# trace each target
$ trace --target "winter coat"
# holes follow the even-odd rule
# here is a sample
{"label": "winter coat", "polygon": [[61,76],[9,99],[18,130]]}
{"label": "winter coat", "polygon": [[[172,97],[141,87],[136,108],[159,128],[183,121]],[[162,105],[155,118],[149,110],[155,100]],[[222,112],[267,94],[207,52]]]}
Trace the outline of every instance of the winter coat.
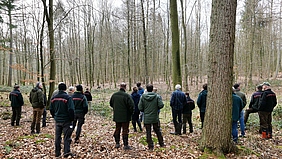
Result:
{"label": "winter coat", "polygon": [[131,95],[132,98],[134,102],[134,113],[138,113],[136,114],[140,113],[140,111],[138,107],[139,102],[141,95],[139,93],[135,92],[134,91]]}
{"label": "winter coat", "polygon": [[84,94],[87,99],[87,101],[92,101],[92,96],[90,92],[91,91],[85,91]]}
{"label": "winter coat", "polygon": [[113,121],[118,122],[127,122],[131,121],[131,119],[134,109],[134,103],[130,95],[126,93],[124,89],[120,89],[120,90],[112,95],[110,101],[110,105],[113,109]]}
{"label": "winter coat", "polygon": [[259,98],[260,100],[261,95],[263,92],[262,91],[258,91],[252,94],[249,106],[249,108],[254,108],[252,109],[258,110]]}
{"label": "winter coat", "polygon": [[263,92],[259,100],[258,109],[260,111],[268,112],[272,112],[274,108],[277,104],[277,100],[276,95],[271,89],[268,89],[264,91]]}
{"label": "winter coat", "polygon": [[86,99],[85,95],[81,94],[83,93],[79,91],[75,92],[74,93],[72,96],[73,101],[74,105],[75,114],[83,114],[85,115],[88,111],[88,106],[87,97]]}
{"label": "winter coat", "polygon": [[171,106],[173,110],[181,110],[182,112],[183,108],[183,107],[186,103],[186,98],[185,94],[181,91],[179,90],[175,90],[172,94],[170,101],[170,106]]}
{"label": "winter coat", "polygon": [[18,89],[14,89],[9,95],[9,99],[11,102],[11,106],[14,107],[21,107],[24,103],[23,98],[21,93]]}
{"label": "winter coat", "polygon": [[195,108],[195,104],[194,99],[193,101],[190,97],[186,97],[187,102],[186,103],[183,108],[183,110],[182,114],[192,114],[192,110]]}
{"label": "winter coat", "polygon": [[29,100],[32,105],[33,108],[45,108],[43,107],[47,104],[44,103],[44,96],[43,91],[38,87],[36,87],[32,89],[29,96]]}
{"label": "winter coat", "polygon": [[139,102],[138,107],[140,111],[144,112],[144,124],[149,124],[158,123],[159,121],[159,119],[158,110],[164,107],[164,105],[160,96],[157,94],[153,92],[149,92],[147,93],[142,95]]}
{"label": "winter coat", "polygon": [[234,93],[232,93],[232,102],[233,100],[232,107],[232,121],[236,121],[235,122],[239,120],[240,116],[240,112],[241,112],[244,106],[243,103],[242,99],[237,95]]}
{"label": "winter coat", "polygon": [[207,95],[208,91],[207,90],[203,90],[199,93],[197,101],[197,104],[199,108],[200,112],[205,112],[206,110]]}
{"label": "winter coat", "polygon": [[144,93],[144,89],[142,87],[138,87],[138,94],[142,95]]}
{"label": "winter coat", "polygon": [[245,107],[247,103],[245,94],[242,92],[238,90],[235,90],[235,94],[237,95],[242,99],[244,107]]}
{"label": "winter coat", "polygon": [[67,93],[63,91],[59,91],[57,95],[55,95],[52,99],[51,97],[50,112],[51,114],[54,118],[56,122],[61,123],[68,122],[72,122],[74,119],[74,104],[72,99]]}

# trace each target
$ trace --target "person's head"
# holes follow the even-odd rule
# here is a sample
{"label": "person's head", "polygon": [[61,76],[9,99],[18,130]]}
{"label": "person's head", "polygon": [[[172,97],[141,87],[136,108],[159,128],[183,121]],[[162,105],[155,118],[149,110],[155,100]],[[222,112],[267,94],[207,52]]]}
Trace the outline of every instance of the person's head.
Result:
{"label": "person's head", "polygon": [[186,97],[189,97],[189,93],[187,92],[185,93]]}
{"label": "person's head", "polygon": [[157,88],[155,86],[153,89],[154,94],[155,93],[157,92]]}
{"label": "person's head", "polygon": [[67,89],[69,89],[69,92],[74,92],[75,90],[76,89],[72,86],[71,86]]}
{"label": "person's head", "polygon": [[89,91],[89,88],[86,88],[86,91]]}
{"label": "person's head", "polygon": [[207,83],[206,83],[201,87],[205,90],[207,90]]}
{"label": "person's head", "polygon": [[122,82],[120,85],[120,88],[126,90],[126,83]]}
{"label": "person's head", "polygon": [[152,92],[153,90],[153,85],[151,84],[147,84],[146,86],[147,92]]}
{"label": "person's head", "polygon": [[42,88],[42,83],[41,82],[37,82],[36,85],[36,87],[41,88]]}
{"label": "person's head", "polygon": [[137,93],[138,92],[138,88],[137,87],[133,87],[133,92]]}
{"label": "person's head", "polygon": [[240,84],[238,83],[234,84],[233,86],[236,90],[240,90]]}
{"label": "person's head", "polygon": [[61,91],[66,91],[67,87],[65,83],[61,82],[60,82],[58,86],[58,90]]}
{"label": "person's head", "polygon": [[140,87],[141,85],[140,81],[139,83],[138,81],[136,84],[137,87]]}
{"label": "person's head", "polygon": [[181,85],[180,84],[176,84],[175,88],[176,90],[180,90],[181,89]]}
{"label": "person's head", "polygon": [[78,84],[80,85],[76,85],[76,90],[82,92],[83,90],[83,89],[82,85]]}
{"label": "person's head", "polygon": [[262,91],[262,84],[260,84],[256,87],[258,91]]}
{"label": "person's head", "polygon": [[20,86],[19,85],[15,83],[14,88],[15,90],[19,90]]}
{"label": "person's head", "polygon": [[269,82],[263,82],[262,87],[263,90],[265,90],[269,89],[271,85],[270,84]]}

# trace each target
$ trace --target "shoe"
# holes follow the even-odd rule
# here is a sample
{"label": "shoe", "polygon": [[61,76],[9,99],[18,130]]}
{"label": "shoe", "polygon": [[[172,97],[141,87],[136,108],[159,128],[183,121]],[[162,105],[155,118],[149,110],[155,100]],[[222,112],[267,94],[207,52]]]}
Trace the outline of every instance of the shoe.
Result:
{"label": "shoe", "polygon": [[149,147],[149,150],[152,151],[154,150],[154,147]]}
{"label": "shoe", "polygon": [[55,157],[60,157],[62,155],[60,154],[55,154]]}
{"label": "shoe", "polygon": [[245,135],[239,135],[239,137],[245,138]]}
{"label": "shoe", "polygon": [[129,146],[128,145],[124,146],[123,150],[124,149],[125,150],[129,150],[133,149]]}
{"label": "shoe", "polygon": [[75,139],[74,143],[79,143],[81,141],[79,139]]}
{"label": "shoe", "polygon": [[116,148],[120,148],[120,144],[116,144],[115,147]]}
{"label": "shoe", "polygon": [[70,156],[73,157],[77,155],[75,154],[70,152],[65,154],[64,153],[64,158],[66,158]]}
{"label": "shoe", "polygon": [[31,131],[31,134],[35,134],[35,131]]}

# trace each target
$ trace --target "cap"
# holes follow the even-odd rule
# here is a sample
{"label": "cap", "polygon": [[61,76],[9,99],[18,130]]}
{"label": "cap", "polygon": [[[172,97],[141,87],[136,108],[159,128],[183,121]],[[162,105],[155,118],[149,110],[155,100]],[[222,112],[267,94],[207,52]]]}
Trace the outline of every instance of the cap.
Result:
{"label": "cap", "polygon": [[236,89],[241,85],[237,83],[232,86]]}
{"label": "cap", "polygon": [[19,88],[19,85],[15,83],[14,88]]}
{"label": "cap", "polygon": [[269,82],[263,82],[263,84],[261,85],[271,86]]}
{"label": "cap", "polygon": [[175,87],[175,89],[180,89],[181,87],[180,83],[179,85],[178,83]]}

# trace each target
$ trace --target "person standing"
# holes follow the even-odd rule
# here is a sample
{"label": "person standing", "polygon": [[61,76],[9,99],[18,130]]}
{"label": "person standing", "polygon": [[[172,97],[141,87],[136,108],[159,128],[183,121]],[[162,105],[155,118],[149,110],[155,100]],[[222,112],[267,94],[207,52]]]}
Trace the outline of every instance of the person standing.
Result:
{"label": "person standing", "polygon": [[33,119],[31,125],[31,133],[34,134],[35,132],[35,127],[36,129],[36,133],[39,134],[40,132],[40,123],[42,114],[44,110],[45,105],[44,100],[44,94],[42,90],[42,83],[38,82],[37,81],[35,88],[32,89],[29,96],[29,100],[32,105],[33,109]]}
{"label": "person standing", "polygon": [[170,133],[176,135],[181,135],[182,125],[182,115],[183,107],[186,103],[186,97],[184,93],[179,89],[181,89],[181,85],[179,84],[178,83],[175,87],[176,90],[172,93],[170,101],[170,105],[172,109],[173,125],[174,123],[175,132]]}
{"label": "person standing", "polygon": [[75,90],[76,89],[72,86],[69,87],[68,95],[71,96],[74,94]]}
{"label": "person standing", "polygon": [[72,156],[76,155],[70,152],[71,136],[73,130],[74,112],[74,104],[72,99],[66,92],[66,88],[67,90],[66,84],[65,84],[61,82],[58,86],[58,90],[59,90],[58,94],[51,98],[50,111],[51,114],[55,121],[55,157],[57,157],[61,156],[61,138],[62,132],[64,135],[64,157]]}
{"label": "person standing", "polygon": [[79,138],[81,133],[82,127],[83,123],[84,125],[85,118],[85,114],[87,114],[88,110],[88,105],[87,100],[85,96],[84,94],[83,96],[83,89],[82,85],[77,85],[76,88],[76,90],[72,96],[72,97],[74,103],[75,115],[73,124],[73,128],[74,130],[78,121],[78,123],[76,133],[75,143],[79,143]]}
{"label": "person standing", "polygon": [[90,91],[89,92],[89,88],[86,88],[86,92],[85,90],[84,94],[87,100],[88,104],[89,111],[90,110],[92,110],[91,104],[92,100],[92,95]]}
{"label": "person standing", "polygon": [[119,148],[120,146],[120,134],[122,128],[122,137],[124,146],[124,150],[130,150],[131,148],[128,144],[129,122],[130,124],[131,119],[134,109],[134,103],[130,95],[126,93],[126,85],[125,83],[121,83],[120,86],[120,90],[112,95],[110,99],[110,105],[113,109],[113,121],[115,121],[116,125],[115,131],[113,137],[114,135],[115,141],[116,143],[115,148]]}
{"label": "person standing", "polygon": [[233,88],[232,97],[232,138],[235,143],[239,142],[238,141],[238,132],[237,128],[238,124],[238,121],[240,117],[240,112],[242,111],[244,104],[243,106],[243,102],[242,100],[239,96],[235,94],[236,89],[233,86],[232,90]]}
{"label": "person standing", "polygon": [[[136,85],[138,89],[138,94],[142,95],[145,91],[143,87],[141,86],[141,82],[137,82]],[[143,114],[142,110],[140,113],[140,117],[139,118],[140,122],[142,122],[144,117]]]}
{"label": "person standing", "polygon": [[192,111],[195,107],[195,103],[194,100],[191,99],[188,92],[185,93],[186,97],[186,101],[187,101],[183,108],[182,116],[183,118],[183,134],[186,134],[186,124],[188,121],[189,127],[189,132],[192,133],[193,131],[192,116]]}
{"label": "person standing", "polygon": [[249,104],[249,108],[245,110],[244,119],[244,124],[246,125],[247,122],[249,117],[249,114],[253,113],[257,113],[258,111],[258,106],[259,100],[261,96],[262,92],[262,86],[261,84],[257,86],[256,89],[257,89],[255,93],[252,94],[251,99]]}
{"label": "person standing", "polygon": [[141,123],[139,119],[140,111],[138,108],[139,101],[141,96],[138,92],[138,88],[137,87],[133,87],[133,91],[131,95],[132,98],[134,102],[134,112],[132,116],[132,123],[134,130],[134,132],[137,132],[136,123],[138,124],[140,131],[144,131],[142,129]]}
{"label": "person standing", "polygon": [[[239,96],[242,100],[243,102],[243,108],[245,107],[247,102],[246,101],[246,97],[244,93],[240,91],[241,87],[240,89],[240,85],[241,84],[237,83],[233,86],[235,89],[235,94]],[[240,113],[240,117],[239,121],[240,125],[241,135],[238,137],[244,137],[245,135],[245,131],[244,116],[244,111],[242,108],[242,111]]]}
{"label": "person standing", "polygon": [[208,91],[207,90],[207,84],[204,84],[203,86],[203,90],[199,93],[197,101],[197,104],[199,108],[200,114],[201,126],[201,130],[203,127],[204,121],[206,108],[207,96]]}
{"label": "person standing", "polygon": [[21,115],[22,107],[24,103],[22,95],[20,91],[20,86],[16,84],[14,85],[14,89],[11,93],[10,91],[9,98],[10,102],[11,101],[12,112],[11,123],[11,127],[12,125],[13,127],[16,120],[16,126],[19,126],[20,125],[20,121]]}
{"label": "person standing", "polygon": [[272,123],[271,125],[272,119],[272,112],[274,108],[277,104],[277,101],[276,94],[271,90],[269,82],[264,82],[262,85],[263,92],[260,99],[259,98],[258,111],[260,122],[260,126],[262,130],[262,138],[265,139],[272,138]]}
{"label": "person standing", "polygon": [[154,130],[157,136],[160,147],[165,147],[162,134],[160,130],[159,119],[158,110],[159,110],[164,107],[164,105],[160,96],[152,91],[153,91],[153,86],[152,84],[148,84],[146,87],[146,88],[148,92],[147,93],[142,95],[139,102],[138,106],[139,110],[144,112],[144,125],[146,129],[146,142],[147,140],[149,150],[153,150],[154,148],[154,144],[152,139],[151,130],[152,125]]}

